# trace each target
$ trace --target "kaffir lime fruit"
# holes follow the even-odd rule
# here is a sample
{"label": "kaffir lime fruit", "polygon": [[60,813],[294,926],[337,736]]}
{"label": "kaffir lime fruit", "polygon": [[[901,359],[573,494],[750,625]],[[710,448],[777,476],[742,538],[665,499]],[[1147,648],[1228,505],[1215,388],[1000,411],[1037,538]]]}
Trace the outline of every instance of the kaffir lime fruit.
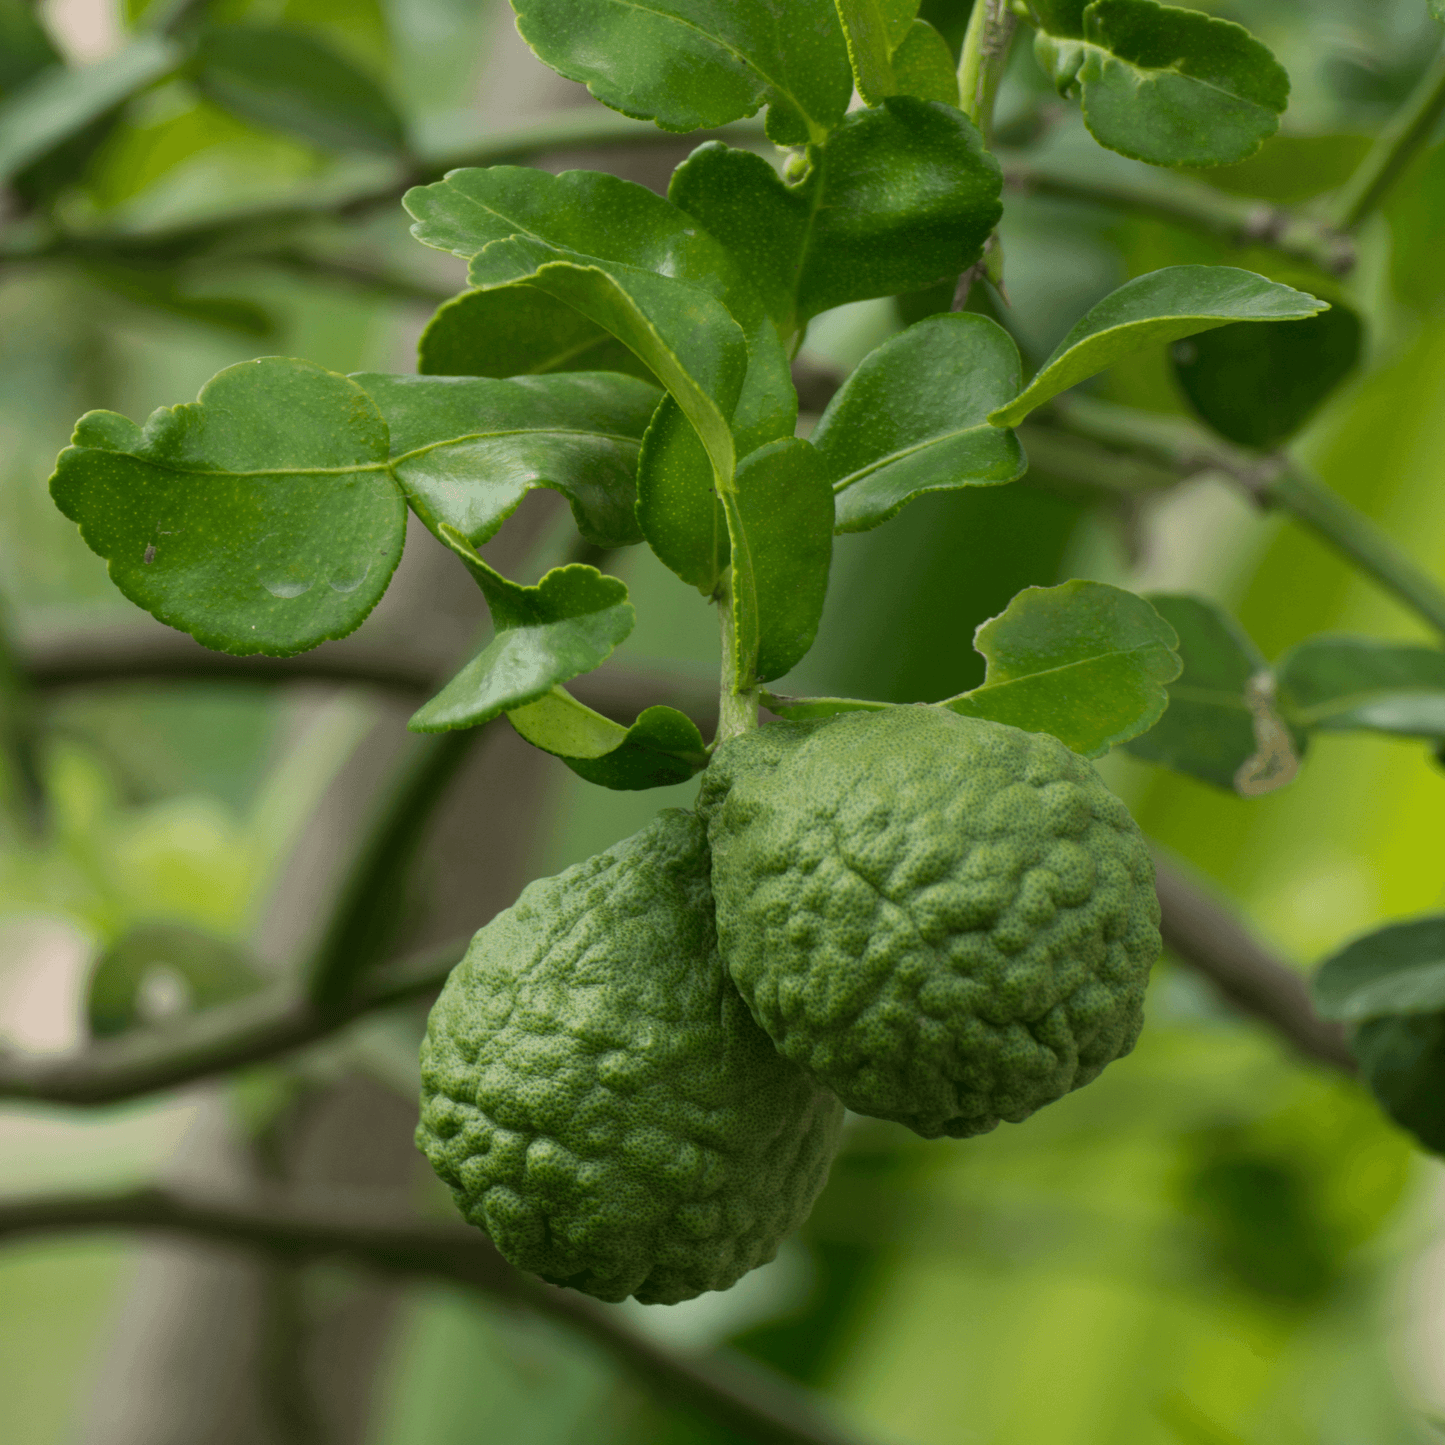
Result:
{"label": "kaffir lime fruit", "polygon": [[1055,739],[926,705],[844,714],[819,722],[771,725],[723,744],[705,775],[698,809],[710,822],[715,903],[722,954],[734,981],[779,1050],[859,1112],[902,1122],[926,1137],[974,1135],[1025,1116],[1091,1080],[1132,1047],[1140,1030],[1146,978],[1161,949],[1151,860],[1137,826],[1087,762]]}
{"label": "kaffir lime fruit", "polygon": [[485,1230],[512,1264],[604,1299],[670,1303],[726,1287],[773,1256],[781,1240],[804,1220],[825,1180],[841,1126],[842,1105],[775,1050],[728,979],[716,947],[705,828],[695,814],[669,809],[636,836],[565,872],[530,884],[515,904],[479,932],[432,1011],[422,1055],[423,1110],[416,1138],[467,1219]]}

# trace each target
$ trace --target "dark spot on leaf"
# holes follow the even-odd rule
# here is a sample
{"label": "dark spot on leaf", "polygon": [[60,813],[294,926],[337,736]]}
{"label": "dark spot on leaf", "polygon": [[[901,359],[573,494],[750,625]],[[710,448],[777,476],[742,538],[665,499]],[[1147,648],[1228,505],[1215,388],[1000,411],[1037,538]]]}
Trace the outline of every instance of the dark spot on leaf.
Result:
{"label": "dark spot on leaf", "polygon": [[149,564],[153,562],[156,554],[156,548],[154,544],[148,544],[143,555],[143,564]]}

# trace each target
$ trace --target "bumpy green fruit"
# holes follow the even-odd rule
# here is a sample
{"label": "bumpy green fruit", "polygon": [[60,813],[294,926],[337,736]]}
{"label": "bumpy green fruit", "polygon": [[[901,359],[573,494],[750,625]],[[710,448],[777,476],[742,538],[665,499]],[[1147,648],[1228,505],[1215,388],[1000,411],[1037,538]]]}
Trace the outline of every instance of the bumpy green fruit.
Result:
{"label": "bumpy green fruit", "polygon": [[693,813],[669,809],[636,836],[564,873],[529,884],[515,904],[479,932],[432,1011],[422,1055],[423,1111],[416,1138],[467,1219],[483,1228],[514,1265],[605,1299],[671,1303],[728,1286],[774,1256],[781,1240],[804,1220],[826,1178],[841,1124],[842,1106],[775,1051],[726,976],[716,947],[705,828]]}
{"label": "bumpy green fruit", "polygon": [[714,889],[721,950],[733,980],[780,1050],[857,1111],[902,1122],[926,1137],[974,1135],[1017,1120],[1096,1077],[1105,1065],[1131,1050],[1140,1029],[1147,976],[1161,949],[1151,860],[1135,823],[1088,763],[1053,738],[925,706],[843,714],[820,722],[772,725],[723,744],[705,775],[699,809],[710,821]]}

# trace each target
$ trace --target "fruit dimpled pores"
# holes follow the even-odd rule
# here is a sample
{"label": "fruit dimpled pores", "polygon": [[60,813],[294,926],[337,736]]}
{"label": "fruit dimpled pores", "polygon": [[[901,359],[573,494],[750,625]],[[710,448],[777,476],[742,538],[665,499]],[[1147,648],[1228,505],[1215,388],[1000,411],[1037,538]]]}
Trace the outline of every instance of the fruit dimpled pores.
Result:
{"label": "fruit dimpled pores", "polygon": [[422,1056],[423,1109],[416,1139],[469,1221],[483,1228],[512,1264],[603,1299],[671,1303],[730,1286],[743,1274],[773,1258],[780,1242],[808,1216],[836,1149],[843,1106],[775,1050],[726,976],[715,941],[705,828],[695,814],[671,809],[634,837],[559,875],[529,884],[516,903],[479,932],[433,1009]]}
{"label": "fruit dimpled pores", "polygon": [[1027,1115],[1096,1077],[1106,1064],[1131,1050],[1139,1033],[1147,975],[1161,952],[1151,858],[1137,826],[1088,762],[1052,738],[925,705],[839,715],[819,722],[774,724],[724,743],[705,776],[699,810],[709,821],[720,946],[731,977],[779,1049],[856,1111],[902,1122],[926,1137],[974,1135]]}

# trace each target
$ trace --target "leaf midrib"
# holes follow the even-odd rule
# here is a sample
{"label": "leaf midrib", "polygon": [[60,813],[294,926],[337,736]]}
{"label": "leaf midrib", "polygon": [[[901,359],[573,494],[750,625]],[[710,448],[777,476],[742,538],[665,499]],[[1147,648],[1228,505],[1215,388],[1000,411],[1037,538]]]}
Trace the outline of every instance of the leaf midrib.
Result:
{"label": "leaf midrib", "polygon": [[[995,691],[1042,678],[1059,675],[1097,662],[1127,657],[1152,650],[1168,651],[1163,642],[1156,640],[1142,643],[1126,649],[1117,649],[1090,655],[1085,658],[995,682],[986,681],[979,687],[960,696],[973,697],[987,691]],[[1167,690],[1168,684],[1158,684]]]}
{"label": "leaf midrib", "polygon": [[895,462],[904,460],[933,446],[975,433],[989,430],[1005,433],[1008,428],[998,427],[986,421],[946,433],[936,434],[912,446],[890,453],[871,464],[847,475],[832,486],[835,494],[841,493],[850,486]]}
{"label": "leaf midrib", "polygon": [[1339,715],[1395,697],[1417,697],[1428,696],[1445,697],[1445,690],[1437,686],[1424,685],[1413,686],[1409,684],[1337,695],[1328,700],[1309,707],[1291,708],[1291,717],[1304,725],[1315,725]]}
{"label": "leaf midrib", "polygon": [[1278,114],[1267,106],[1228,90],[1222,86],[1185,72],[1176,65],[1147,67],[1126,59],[1106,47],[1085,38],[1080,38],[1077,42],[1081,47],[1113,60],[1130,71],[1145,78],[1172,74],[1237,103],[1242,104],[1269,115]]}

